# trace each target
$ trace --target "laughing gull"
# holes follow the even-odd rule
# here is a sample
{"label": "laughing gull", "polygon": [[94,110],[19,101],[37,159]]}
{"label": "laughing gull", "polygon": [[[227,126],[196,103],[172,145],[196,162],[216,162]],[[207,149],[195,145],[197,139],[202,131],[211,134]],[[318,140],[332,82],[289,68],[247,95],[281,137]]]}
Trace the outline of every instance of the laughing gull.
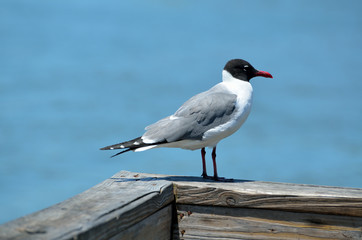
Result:
{"label": "laughing gull", "polygon": [[[256,70],[249,62],[241,59],[234,59],[227,62],[222,72],[222,82],[216,85],[207,91],[201,93],[194,96],[187,101],[172,115],[162,119],[155,123],[146,127],[146,131],[142,136],[129,141],[124,142],[101,148],[103,150],[126,149],[112,156],[113,157],[131,150],[137,152],[155,148],[164,147],[179,148],[192,150],[201,149],[202,162],[203,168],[202,177],[216,180],[220,180],[217,173],[216,160],[216,146],[220,140],[231,135],[240,128],[247,118],[251,109],[253,88],[249,82],[251,78],[258,76],[272,78],[271,73]],[[214,177],[209,177],[206,172],[205,155],[205,147],[213,148],[212,156],[214,171]]]}

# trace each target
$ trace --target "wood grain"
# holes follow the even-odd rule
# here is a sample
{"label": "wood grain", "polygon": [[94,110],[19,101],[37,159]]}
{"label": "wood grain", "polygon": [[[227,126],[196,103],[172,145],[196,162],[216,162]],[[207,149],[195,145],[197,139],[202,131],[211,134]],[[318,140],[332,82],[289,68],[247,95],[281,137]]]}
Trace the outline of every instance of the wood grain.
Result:
{"label": "wood grain", "polygon": [[343,188],[308,185],[263,182],[243,181],[238,181],[231,183],[193,182],[182,181],[174,182],[175,188],[176,202],[179,204],[188,204],[231,207],[256,208],[300,212],[320,213],[362,217],[362,189]]}
{"label": "wood grain", "polygon": [[322,214],[298,213],[259,209],[232,208],[189,205],[177,205],[178,215],[178,228],[174,228],[173,239],[258,239],[270,240],[285,239],[362,239],[362,233],[361,229],[362,223],[362,218],[354,217],[326,215]]}
{"label": "wood grain", "polygon": [[168,240],[171,238],[172,226],[172,215],[173,207],[171,203],[165,207],[134,225],[129,228],[110,238],[110,240],[125,239],[136,239],[143,240],[147,239],[152,240]]}
{"label": "wood grain", "polygon": [[[35,213],[4,224],[0,226],[0,239],[94,239],[109,239],[127,229],[171,203],[174,199],[171,182],[155,179],[152,181],[146,178],[142,179],[138,178],[136,174],[125,172],[120,172],[111,178],[72,198],[51,207]],[[153,221],[149,223],[157,228]]]}
{"label": "wood grain", "polygon": [[175,199],[177,204],[188,204],[212,206],[238,207],[247,208],[269,209],[285,211],[331,214],[362,217],[362,189],[312,185],[268,182],[244,180],[235,180],[232,182],[216,182],[212,180],[206,180],[200,177],[173,176],[150,174],[140,174],[144,178],[156,178],[168,181],[173,182],[174,186]]}
{"label": "wood grain", "polygon": [[[111,178],[72,198],[51,207],[0,226],[0,239],[20,240],[25,239],[167,239],[172,235],[176,239],[362,239],[362,189],[251,181],[235,180],[231,182],[217,182],[197,177],[169,176],[121,171]],[[171,229],[171,218],[173,223]]]}

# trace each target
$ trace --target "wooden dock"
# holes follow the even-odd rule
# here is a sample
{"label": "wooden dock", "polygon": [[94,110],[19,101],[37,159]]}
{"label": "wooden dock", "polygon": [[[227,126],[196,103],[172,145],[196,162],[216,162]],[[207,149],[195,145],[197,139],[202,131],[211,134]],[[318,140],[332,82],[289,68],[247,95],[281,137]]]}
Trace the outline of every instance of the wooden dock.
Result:
{"label": "wooden dock", "polygon": [[168,176],[121,171],[112,177],[80,194],[48,208],[4,224],[0,226],[0,239],[18,240],[24,239],[135,239],[279,239],[362,239],[362,189],[266,182],[237,180],[230,182],[216,182],[198,177]]}

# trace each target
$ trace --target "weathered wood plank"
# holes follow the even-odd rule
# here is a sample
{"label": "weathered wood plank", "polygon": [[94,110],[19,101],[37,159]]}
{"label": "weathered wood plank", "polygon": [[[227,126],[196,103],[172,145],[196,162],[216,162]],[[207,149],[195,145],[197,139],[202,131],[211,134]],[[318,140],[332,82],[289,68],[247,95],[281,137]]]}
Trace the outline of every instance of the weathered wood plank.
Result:
{"label": "weathered wood plank", "polygon": [[181,239],[185,240],[192,239],[264,239],[262,240],[303,239],[362,239],[362,218],[356,217],[303,213],[286,212],[270,210],[207,206],[185,205],[178,204],[178,225],[174,228],[173,239]]}
{"label": "weathered wood plank", "polygon": [[172,214],[173,208],[172,204],[170,204],[138,223],[129,228],[110,238],[110,240],[123,239],[156,240],[167,240],[171,239],[172,225]]}
{"label": "weathered wood plank", "polygon": [[200,177],[171,176],[151,174],[139,174],[143,178],[156,178],[173,182],[176,201],[177,204],[188,204],[214,206],[253,208],[281,210],[285,211],[304,212],[341,215],[362,217],[362,189],[311,185],[269,182],[236,180],[232,182],[217,182],[210,180],[206,180]]}
{"label": "weathered wood plank", "polygon": [[170,226],[171,218],[175,213],[174,205],[178,208],[179,220],[173,227],[173,237],[177,239],[312,239],[362,239],[362,189],[331,187],[307,185],[236,180],[232,182],[216,182],[198,177],[169,176],[150,174],[134,173],[123,171],[98,185],[70,199],[46,209],[0,226],[0,239],[136,239],[168,239],[171,234]]}
{"label": "weathered wood plank", "polygon": [[184,204],[207,205],[215,206],[236,207],[270,209],[301,212],[320,213],[362,217],[362,189],[332,187],[308,185],[246,181],[237,181],[230,183],[220,183],[200,181],[201,182],[179,181],[174,182],[177,204]]}
{"label": "weathered wood plank", "polygon": [[[76,239],[109,239],[117,235],[156,212],[160,209],[171,203],[174,199],[172,188],[172,183],[159,179],[153,179],[154,181],[145,178],[141,179],[137,178],[137,175],[129,172],[119,172],[115,176],[72,198],[43,210],[4,224],[0,226],[0,239]],[[159,226],[154,225],[155,229]]]}

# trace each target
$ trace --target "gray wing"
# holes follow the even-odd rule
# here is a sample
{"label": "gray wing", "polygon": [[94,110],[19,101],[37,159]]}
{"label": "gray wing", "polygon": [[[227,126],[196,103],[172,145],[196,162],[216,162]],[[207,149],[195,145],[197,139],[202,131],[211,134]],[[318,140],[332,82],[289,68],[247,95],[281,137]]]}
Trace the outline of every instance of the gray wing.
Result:
{"label": "gray wing", "polygon": [[230,120],[234,111],[237,97],[235,94],[210,91],[207,91],[194,96],[186,102],[176,111],[174,115],[165,118],[147,127],[146,128],[146,132],[142,137],[142,139],[154,142],[165,142],[163,141],[171,142],[189,139],[200,140],[202,139],[204,133],[210,129],[227,122]]}

